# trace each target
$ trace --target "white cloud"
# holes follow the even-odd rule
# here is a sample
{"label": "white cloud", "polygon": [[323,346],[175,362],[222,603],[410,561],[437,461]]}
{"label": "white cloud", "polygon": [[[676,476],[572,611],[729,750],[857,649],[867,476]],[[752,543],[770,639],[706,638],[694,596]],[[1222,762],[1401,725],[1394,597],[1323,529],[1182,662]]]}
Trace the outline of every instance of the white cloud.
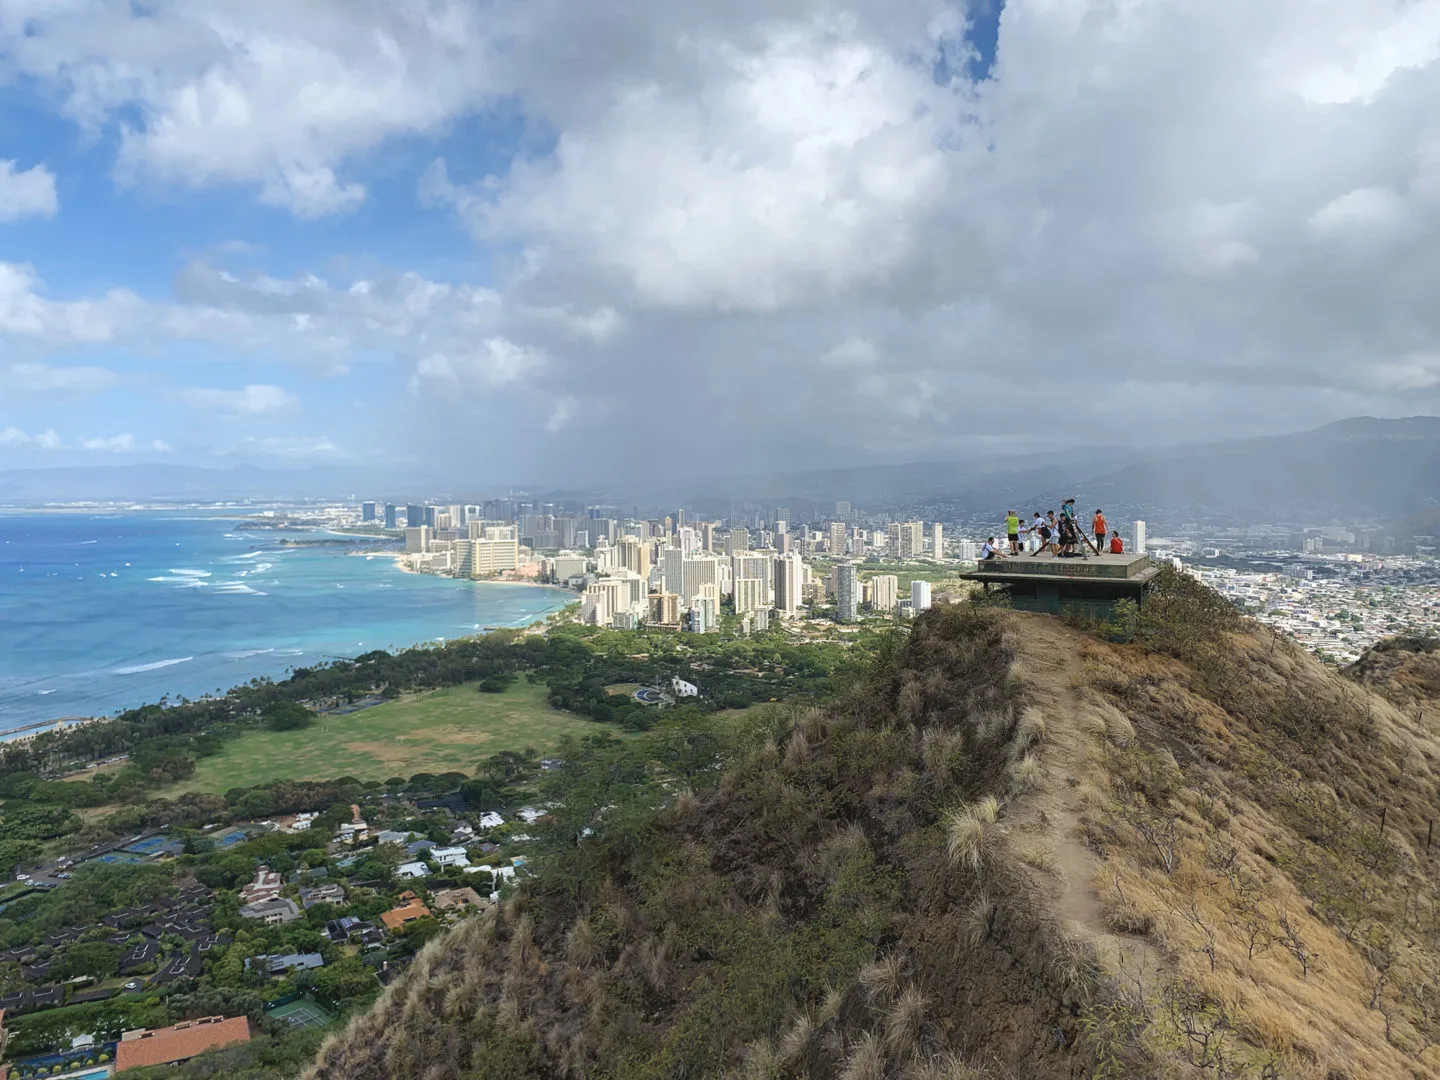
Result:
{"label": "white cloud", "polygon": [[[991,79],[968,81],[957,5],[939,0],[638,0],[628,5],[549,0],[483,7],[453,0],[401,6],[366,0],[157,3],[146,8],[75,3],[0,12],[0,51],[95,131],[125,119],[118,173],[139,184],[231,185],[302,215],[346,211],[363,196],[368,157],[394,136],[471,135],[458,121],[504,96],[544,138],[492,175],[458,175],[475,148],[441,146],[420,190],[428,204],[453,207],[494,271],[483,288],[398,272],[278,278],[196,263],[179,274],[172,303],[118,291],[77,299],[53,298],[28,266],[0,263],[0,335],[38,353],[108,344],[141,350],[199,341],[207,356],[283,358],[331,375],[381,358],[401,367],[434,436],[511,445],[543,428],[568,397],[584,409],[704,409],[739,454],[836,463],[858,454],[935,456],[970,436],[1048,429],[1060,416],[1138,439],[1206,437],[1242,427],[1440,409],[1431,359],[1440,353],[1440,110],[1440,6],[1433,1],[1187,0],[1006,0]],[[655,450],[644,425],[615,425],[602,468],[683,468]],[[585,467],[577,424],[562,422],[544,447],[562,467]]]}
{"label": "white cloud", "polygon": [[133,435],[127,433],[109,437],[93,438],[82,438],[79,442],[79,448],[86,451],[116,453],[129,453],[135,450],[135,440]]}
{"label": "white cloud", "polygon": [[860,368],[872,366],[878,362],[880,355],[874,344],[863,338],[853,337],[847,339],[831,349],[821,357],[821,362],[831,367],[846,368]]}
{"label": "white cloud", "polygon": [[237,390],[230,390],[207,388],[194,388],[182,390],[177,395],[182,402],[195,408],[227,411],[239,415],[256,415],[284,411],[292,408],[298,404],[298,398],[278,386],[262,384],[251,384]]}
{"label": "white cloud", "polygon": [[156,439],[151,441],[151,451],[164,454],[174,453],[174,448],[162,439]]}
{"label": "white cloud", "polygon": [[193,186],[240,184],[257,188],[261,200],[307,218],[351,210],[365,198],[364,184],[343,174],[345,164],[392,135],[435,130],[482,101],[487,85],[486,39],[489,11],[460,0],[435,0],[422,4],[396,4],[373,0],[309,0],[303,5],[264,0],[239,5],[222,0],[186,0],[145,6],[99,3],[46,4],[0,13],[0,48],[13,68],[41,81],[63,97],[67,113],[90,129],[119,121],[121,145],[117,174],[124,182],[156,181]]}
{"label": "white cloud", "polygon": [[565,428],[575,416],[579,408],[579,403],[575,397],[567,395],[555,403],[546,421],[545,426],[546,431],[553,434]]}
{"label": "white cloud", "polygon": [[44,450],[56,450],[62,447],[61,439],[53,429],[47,429],[36,435],[34,439],[35,445]]}
{"label": "white cloud", "polygon": [[1328,202],[1309,218],[1310,226],[1320,235],[1330,237],[1354,233],[1383,234],[1391,231],[1403,222],[1405,215],[1404,203],[1396,193],[1384,187],[1363,187],[1348,192]]}
{"label": "white cloud", "polygon": [[0,446],[17,446],[29,443],[31,439],[27,433],[20,429],[13,426],[6,426],[0,433]]}
{"label": "white cloud", "polygon": [[18,170],[16,161],[0,159],[0,222],[7,222],[30,216],[52,217],[57,213],[59,204],[53,174],[43,166],[36,165],[27,170]]}
{"label": "white cloud", "polygon": [[297,460],[311,460],[344,459],[350,456],[344,449],[326,436],[272,436],[260,438],[254,437],[245,439],[233,452],[245,456],[256,455],[263,457]]}
{"label": "white cloud", "polygon": [[57,366],[36,362],[21,362],[0,370],[0,387],[16,393],[55,394],[73,394],[78,395],[96,393],[111,388],[120,381],[120,375],[106,368],[86,365],[68,366]]}
{"label": "white cloud", "polygon": [[445,353],[437,352],[423,357],[417,364],[411,389],[418,389],[427,381],[456,385],[472,385],[486,387],[500,387],[520,380],[544,367],[547,358],[543,352],[522,346],[504,338],[496,337],[480,342],[478,348],[471,348]]}

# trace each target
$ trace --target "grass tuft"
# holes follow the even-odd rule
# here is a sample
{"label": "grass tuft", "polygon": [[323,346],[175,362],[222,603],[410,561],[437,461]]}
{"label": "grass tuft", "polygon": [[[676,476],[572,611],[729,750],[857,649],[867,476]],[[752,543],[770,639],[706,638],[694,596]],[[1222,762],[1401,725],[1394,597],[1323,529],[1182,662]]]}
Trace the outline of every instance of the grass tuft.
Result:
{"label": "grass tuft", "polygon": [[961,806],[946,812],[944,819],[948,855],[952,866],[966,866],[975,871],[980,871],[988,846],[991,829],[998,817],[1001,803],[992,795],[987,795],[974,803]]}

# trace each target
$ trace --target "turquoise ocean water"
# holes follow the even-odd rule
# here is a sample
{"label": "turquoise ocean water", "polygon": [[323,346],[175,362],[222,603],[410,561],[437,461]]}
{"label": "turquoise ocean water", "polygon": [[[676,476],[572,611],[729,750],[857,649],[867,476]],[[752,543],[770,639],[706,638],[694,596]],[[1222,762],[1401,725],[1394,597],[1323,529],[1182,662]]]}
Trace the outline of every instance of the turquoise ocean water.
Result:
{"label": "turquoise ocean water", "polygon": [[573,597],[560,590],[536,586],[475,583],[401,572],[386,555],[367,559],[341,547],[281,547],[275,534],[237,529],[238,521],[191,512],[0,514],[0,732],[68,716],[101,716],[161,698],[210,694],[258,676],[283,677],[286,669],[378,648],[392,649],[470,634],[487,627],[524,626],[562,607]]}

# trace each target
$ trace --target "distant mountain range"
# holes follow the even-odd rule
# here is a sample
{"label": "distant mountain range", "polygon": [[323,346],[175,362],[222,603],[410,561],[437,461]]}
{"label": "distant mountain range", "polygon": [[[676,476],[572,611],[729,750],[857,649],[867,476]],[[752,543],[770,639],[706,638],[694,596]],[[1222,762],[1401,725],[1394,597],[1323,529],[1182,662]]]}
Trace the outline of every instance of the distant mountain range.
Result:
{"label": "distant mountain range", "polygon": [[1440,503],[1440,417],[1379,419],[1361,416],[1299,433],[1150,450],[1130,448],[1070,447],[1052,454],[1001,455],[965,461],[817,471],[745,478],[726,485],[735,494],[749,486],[749,497],[774,499],[778,504],[845,499],[867,508],[892,509],[931,505],[937,517],[995,510],[1003,505],[1029,509],[1052,506],[1071,494],[1080,497],[1087,513],[1094,505],[1210,520],[1230,518],[1250,521],[1397,519],[1419,514]]}
{"label": "distant mountain range", "polygon": [[1334,518],[1345,520],[1402,518],[1418,514],[1440,502],[1440,417],[1417,417],[1389,420],[1364,417],[1345,420],[1302,433],[1217,443],[1156,456],[1096,476],[1085,484],[1086,501],[1147,506],[1166,512],[1189,512],[1200,520],[1221,516],[1236,516],[1256,521]]}
{"label": "distant mountain range", "polygon": [[[696,511],[717,513],[738,500],[763,501],[826,515],[840,499],[868,509],[921,512],[940,521],[1012,505],[1019,509],[1054,505],[1069,494],[1113,510],[1201,520],[1235,519],[1261,522],[1416,518],[1412,532],[1428,529],[1440,496],[1440,416],[1397,419],[1353,418],[1299,433],[1154,450],[1106,447],[1071,447],[1052,453],[982,455],[963,462],[930,462],[749,475],[696,482],[687,501]],[[445,488],[439,478],[422,479],[355,466],[267,469],[251,466],[217,470],[176,464],[0,470],[0,504],[21,505],[79,501],[246,500],[365,497],[416,498]],[[563,494],[580,502],[594,497],[578,490]],[[653,501],[640,492],[623,503]]]}

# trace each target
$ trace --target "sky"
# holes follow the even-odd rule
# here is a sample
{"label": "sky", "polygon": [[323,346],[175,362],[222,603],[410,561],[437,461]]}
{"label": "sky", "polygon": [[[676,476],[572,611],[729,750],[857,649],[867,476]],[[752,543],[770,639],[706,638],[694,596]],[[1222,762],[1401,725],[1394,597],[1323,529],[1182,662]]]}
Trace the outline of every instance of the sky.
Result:
{"label": "sky", "polygon": [[588,0],[0,0],[0,468],[87,464],[405,465],[486,482],[582,483],[921,460],[1103,444],[1144,446],[1295,430],[1354,415],[1405,416],[1440,408],[1440,0]]}

